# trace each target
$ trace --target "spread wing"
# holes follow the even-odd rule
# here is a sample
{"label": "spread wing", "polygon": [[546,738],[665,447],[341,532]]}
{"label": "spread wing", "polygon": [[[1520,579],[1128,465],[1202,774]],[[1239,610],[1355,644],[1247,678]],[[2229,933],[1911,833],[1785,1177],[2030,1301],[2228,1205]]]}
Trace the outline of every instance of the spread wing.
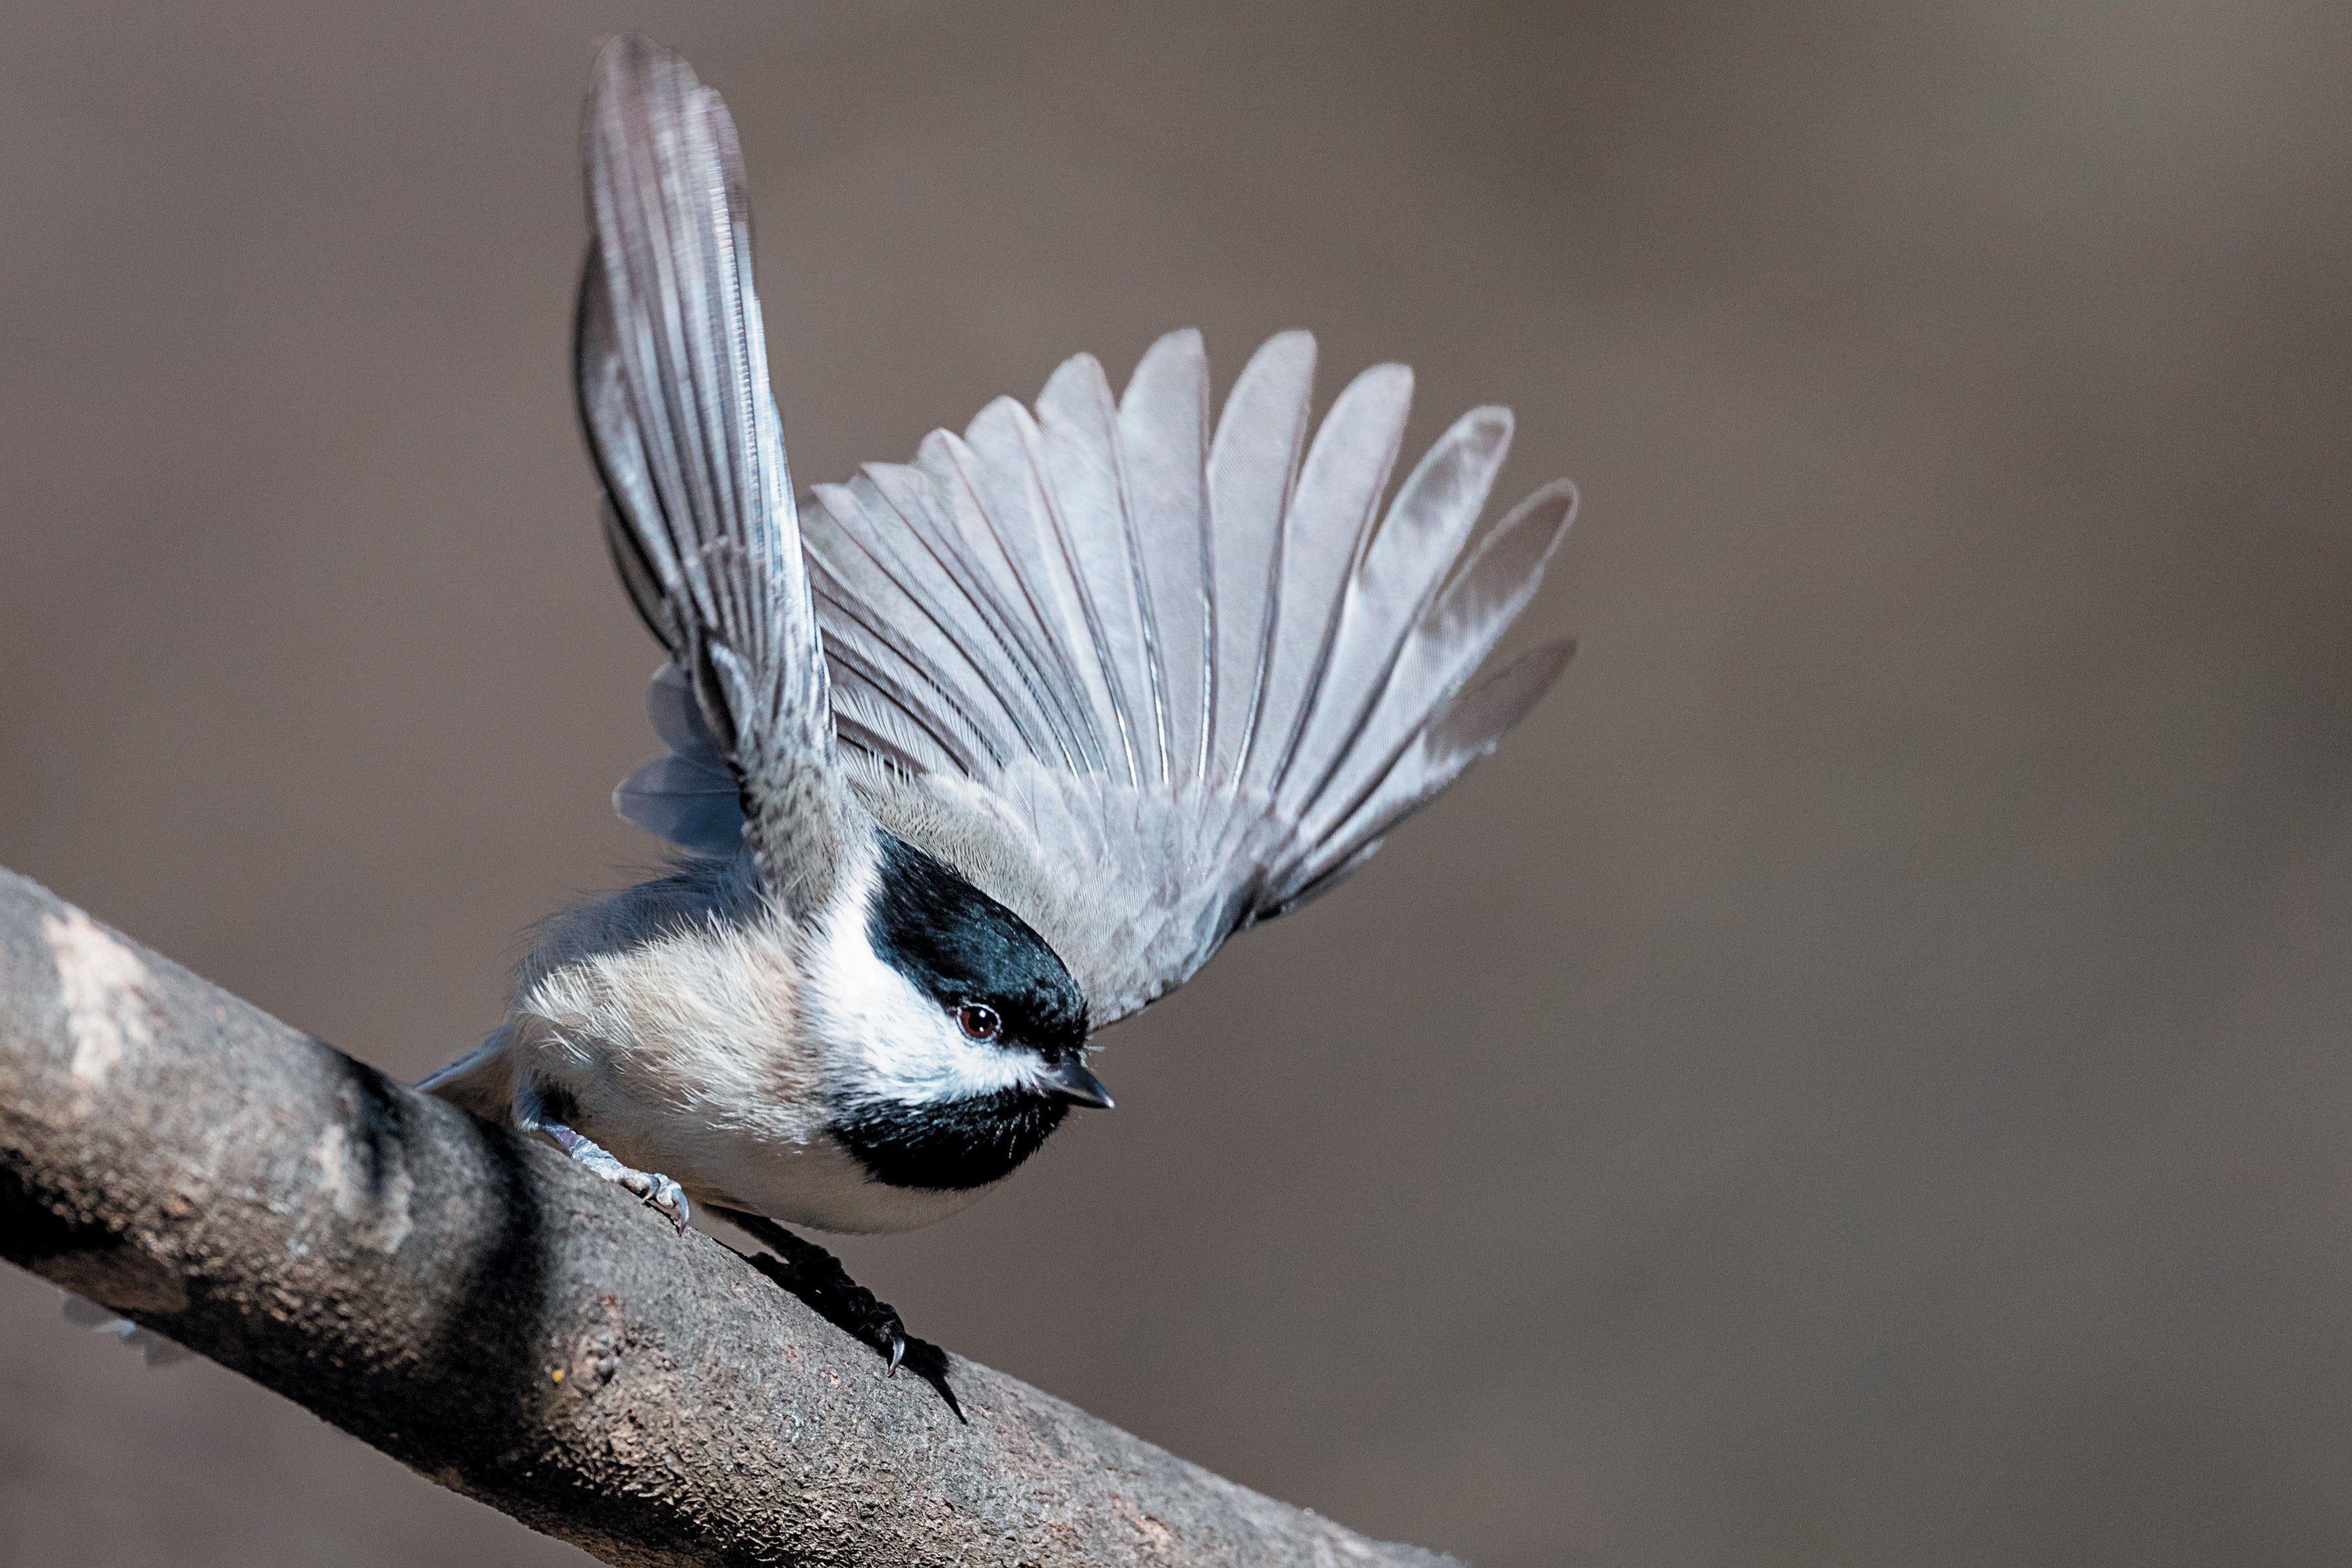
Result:
{"label": "spread wing", "polygon": [[660,820],[646,825],[708,848],[748,844],[768,885],[797,910],[823,903],[848,798],[835,752],[827,679],[752,281],[751,222],[734,127],[718,94],[700,85],[683,59],[638,36],[616,37],[602,52],[583,124],[583,154],[593,231],[579,302],[576,371],[583,416],[607,492],[607,537],[631,597],[674,661],[655,694],[656,721],[677,752],[624,785],[624,810],[631,792]]}
{"label": "spread wing", "polygon": [[1191,976],[1231,933],[1320,894],[1362,863],[1389,831],[1493,747],[1560,673],[1570,648],[1550,644],[1466,690],[1465,683],[1534,592],[1575,504],[1565,481],[1538,490],[1475,546],[1470,540],[1511,436],[1507,410],[1475,409],[1441,438],[1381,510],[1410,405],[1410,372],[1380,365],[1349,384],[1309,440],[1314,344],[1303,332],[1277,335],[1252,358],[1211,431],[1206,359],[1194,331],[1162,338],[1117,400],[1091,356],[1064,363],[1032,409],[999,399],[959,435],[935,431],[911,465],[871,465],[847,484],[819,486],[802,536],[768,381],[740,161],[726,110],[677,57],[629,37],[604,50],[586,125],[589,195],[596,231],[582,293],[578,371],[583,408],[611,499],[608,534],[632,598],[672,655],[649,700],[670,754],[643,767],[615,793],[622,815],[687,847],[725,854],[748,842],[771,885],[805,910],[823,899],[851,798],[1030,921],[1084,987],[1097,1026],[1133,1011]]}
{"label": "spread wing", "polygon": [[1131,1012],[1192,975],[1230,933],[1319,895],[1364,861],[1385,834],[1489,750],[1558,676],[1570,650],[1552,644],[1465,690],[1465,683],[1533,594],[1574,508],[1571,486],[1547,486],[1474,547],[1470,540],[1512,433],[1507,410],[1473,410],[1444,434],[1381,510],[1410,405],[1410,372],[1390,364],[1360,375],[1308,440],[1314,343],[1305,333],[1278,335],[1253,357],[1211,432],[1206,362],[1197,332],[1160,339],[1117,401],[1091,356],[1064,363],[1031,410],[1000,399],[959,435],[935,432],[911,466],[871,465],[847,484],[817,486],[805,538],[843,742],[866,760],[856,787],[876,815],[1022,914],[1055,945],[1087,993],[1097,1025]]}
{"label": "spread wing", "polygon": [[[1308,440],[1314,342],[1304,332],[1277,335],[1253,356],[1211,434],[1205,356],[1189,330],[1155,343],[1118,401],[1091,356],[1065,363],[1032,410],[1001,398],[959,435],[935,431],[911,465],[870,465],[850,483],[817,486],[803,538],[832,680],[832,706],[857,796],[891,830],[947,861],[1041,931],[1086,990],[1097,1026],[1133,1011],[1190,977],[1233,932],[1319,896],[1364,862],[1387,833],[1493,748],[1558,677],[1572,648],[1547,644],[1476,685],[1465,685],[1532,595],[1573,513],[1575,489],[1563,480],[1538,489],[1475,545],[1471,538],[1512,434],[1507,409],[1474,409],[1444,435],[1381,510],[1410,404],[1410,372],[1381,365],[1357,378]],[[651,695],[656,723],[674,749],[624,786],[622,814],[683,844],[731,831],[718,773],[676,672],[664,673]]]}

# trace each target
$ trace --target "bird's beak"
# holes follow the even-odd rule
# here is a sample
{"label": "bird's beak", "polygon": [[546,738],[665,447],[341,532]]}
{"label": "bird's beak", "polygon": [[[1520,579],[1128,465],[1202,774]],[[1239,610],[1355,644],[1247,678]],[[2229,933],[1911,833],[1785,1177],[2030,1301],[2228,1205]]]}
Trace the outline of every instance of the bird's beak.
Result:
{"label": "bird's beak", "polygon": [[1041,1084],[1055,1100],[1084,1108],[1110,1109],[1115,1105],[1104,1085],[1074,1057],[1057,1065],[1050,1066],[1040,1080]]}

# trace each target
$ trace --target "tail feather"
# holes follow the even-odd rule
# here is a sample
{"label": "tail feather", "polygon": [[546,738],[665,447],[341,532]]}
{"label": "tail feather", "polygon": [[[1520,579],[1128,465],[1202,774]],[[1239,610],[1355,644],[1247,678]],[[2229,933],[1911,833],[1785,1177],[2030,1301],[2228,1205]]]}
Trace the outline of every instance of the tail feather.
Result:
{"label": "tail feather", "polygon": [[418,1081],[416,1088],[483,1119],[504,1124],[511,1121],[514,1087],[514,1068],[508,1027],[501,1026],[479,1046]]}

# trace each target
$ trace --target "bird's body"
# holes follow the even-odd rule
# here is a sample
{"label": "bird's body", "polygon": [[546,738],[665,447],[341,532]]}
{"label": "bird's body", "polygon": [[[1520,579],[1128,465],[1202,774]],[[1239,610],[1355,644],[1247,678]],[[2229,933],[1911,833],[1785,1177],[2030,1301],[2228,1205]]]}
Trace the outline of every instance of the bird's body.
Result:
{"label": "bird's body", "polygon": [[541,1131],[684,1222],[684,1195],[737,1212],[836,1231],[903,1231],[956,1213],[1008,1176],[1076,1106],[1109,1102],[1083,1061],[1092,1034],[1188,979],[1229,935],[1331,888],[1525,712],[1567,660],[1556,644],[1465,689],[1465,682],[1530,595],[1573,508],[1571,489],[1547,486],[1473,547],[1470,538],[1510,437],[1506,410],[1475,409],[1444,435],[1381,510],[1410,401],[1411,374],[1391,364],[1360,375],[1311,431],[1312,339],[1285,332],[1254,356],[1213,425],[1199,335],[1161,338],[1118,398],[1091,357],[1064,363],[1031,410],[1003,398],[917,457],[795,498],[768,379],[740,168],[725,109],[675,56],[628,37],[606,48],[584,132],[593,236],[582,292],[577,367],[583,419],[608,496],[607,532],[625,585],[669,655],[651,690],[653,721],[670,750],[621,786],[618,808],[678,847],[673,874],[557,916],[521,968],[505,1025],[425,1086],[480,1113]]}
{"label": "bird's body", "polygon": [[[662,1172],[696,1202],[840,1233],[911,1230],[961,1211],[1004,1179],[1096,1089],[1076,1060],[1086,1037],[1084,1001],[1052,952],[992,900],[876,824],[870,847],[838,881],[835,903],[811,923],[791,920],[761,895],[749,854],[687,859],[673,875],[572,908],[548,922],[519,977],[510,1018],[486,1045],[427,1084],[485,1116],[564,1126],[592,1139],[629,1169]],[[992,996],[1053,1052],[1014,1051],[971,1037],[940,1004],[940,987],[961,1002]],[[1025,984],[1007,985],[1002,951],[986,978],[955,957],[990,940],[1030,947]]]}

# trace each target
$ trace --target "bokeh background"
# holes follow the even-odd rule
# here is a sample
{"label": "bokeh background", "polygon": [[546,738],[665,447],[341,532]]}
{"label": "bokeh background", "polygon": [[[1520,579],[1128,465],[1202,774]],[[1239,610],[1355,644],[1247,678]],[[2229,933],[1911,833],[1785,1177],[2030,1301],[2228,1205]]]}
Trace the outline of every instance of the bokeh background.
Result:
{"label": "bokeh background", "polygon": [[[1419,368],[1414,448],[1477,401],[1518,410],[1507,498],[1567,472],[1587,505],[1525,635],[1578,635],[1580,659],[1517,738],[1340,893],[1234,946],[1193,986],[1112,1037],[1116,1114],[1080,1118],[1003,1194],[936,1230],[844,1249],[921,1331],[1272,1494],[1486,1564],[2295,1564],[2352,1561],[2352,10],[2328,0],[1451,5],[595,4],[341,7],[146,2],[13,9],[0,91],[0,859],[282,1016],[403,1076],[422,1073],[488,1028],[530,921],[655,858],[605,797],[654,744],[638,703],[656,655],[608,575],[565,379],[579,216],[576,110],[600,37],[635,26],[686,51],[734,105],[751,167],[782,406],[803,480],[843,476],[1092,349],[1119,379],[1160,331],[1203,328],[1222,388],[1263,336],[1298,324],[1321,334],[1324,395],[1381,358]],[[206,1564],[583,1562],[205,1363],[163,1373],[60,1321],[50,1287],[0,1276],[0,1562]]]}

